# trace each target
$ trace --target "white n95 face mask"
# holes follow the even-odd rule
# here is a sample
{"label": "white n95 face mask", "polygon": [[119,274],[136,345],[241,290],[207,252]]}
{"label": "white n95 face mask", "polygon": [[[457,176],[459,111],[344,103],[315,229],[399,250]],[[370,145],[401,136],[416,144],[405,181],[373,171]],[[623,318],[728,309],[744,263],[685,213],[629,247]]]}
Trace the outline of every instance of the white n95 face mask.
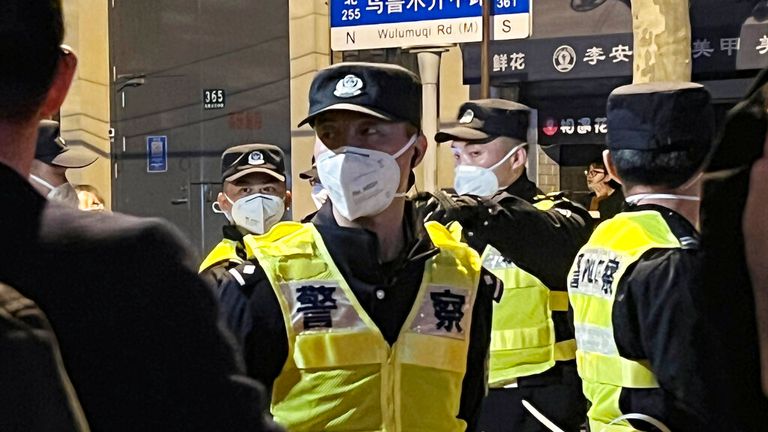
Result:
{"label": "white n95 face mask", "polygon": [[55,201],[72,208],[79,209],[79,200],[76,189],[70,183],[66,182],[58,186],[54,186],[37,176],[30,174],[30,179],[40,184],[49,190],[49,192],[46,197],[49,201]]}
{"label": "white n95 face mask", "polygon": [[230,222],[254,234],[264,234],[282,219],[285,211],[284,201],[277,197],[265,194],[254,194],[243,197],[234,202],[225,194],[225,198],[232,204],[231,212],[224,212],[218,205],[218,203],[213,203],[213,208],[214,212],[224,214]]}
{"label": "white n95 face mask", "polygon": [[511,150],[498,162],[489,168],[467,165],[459,165],[455,168],[454,187],[458,195],[466,195],[487,196],[492,195],[500,189],[497,177],[493,171],[510,158],[521,148],[526,144],[522,144],[515,147]]}
{"label": "white n95 face mask", "polygon": [[398,193],[401,173],[396,159],[405,153],[416,141],[418,135],[414,135],[396,154],[392,155],[381,151],[345,146],[333,151],[325,152],[319,156],[316,164],[320,181],[327,190],[334,207],[342,216],[350,220],[377,215],[386,209],[396,197],[403,197],[406,193]]}
{"label": "white n95 face mask", "polygon": [[319,210],[327,200],[329,196],[328,191],[322,184],[318,183],[312,186],[311,197],[316,208]]}

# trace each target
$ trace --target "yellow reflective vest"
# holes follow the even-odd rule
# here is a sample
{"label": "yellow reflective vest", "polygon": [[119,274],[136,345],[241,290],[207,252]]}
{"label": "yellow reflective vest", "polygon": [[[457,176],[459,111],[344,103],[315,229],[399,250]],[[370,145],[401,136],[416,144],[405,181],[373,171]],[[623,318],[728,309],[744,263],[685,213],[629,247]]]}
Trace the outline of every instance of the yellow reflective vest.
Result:
{"label": "yellow reflective vest", "polygon": [[[489,383],[490,388],[499,388],[514,382],[517,378],[541,373],[553,367],[556,361],[574,360],[576,345],[574,338],[557,342],[552,317],[552,311],[568,312],[568,292],[550,290],[536,277],[520,268],[513,262],[504,258],[498,250],[489,245],[485,250],[482,257],[483,265],[504,283],[504,291],[500,302],[493,305],[492,333],[490,350]],[[556,203],[553,197],[540,196],[534,206],[540,210],[545,211],[552,209]]]}
{"label": "yellow reflective vest", "polygon": [[478,254],[460,241],[446,228],[435,222],[427,222],[425,227],[439,253],[427,261],[420,291],[395,344],[390,346],[358,301],[330,255],[319,233],[312,224],[279,224],[265,235],[245,238],[268,277],[282,309],[289,345],[288,359],[272,388],[272,412],[276,421],[292,432],[315,431],[465,431],[467,424],[457,418],[468,353],[472,313],[481,268]]}
{"label": "yellow reflective vest", "polygon": [[566,292],[550,290],[537,278],[503,257],[497,249],[487,246],[483,254],[483,266],[490,271],[504,283],[504,291],[499,303],[494,303],[490,352],[489,379],[489,387],[499,388],[514,382],[519,377],[537,374],[548,370],[558,361],[575,359],[575,340],[556,341],[552,311],[568,311],[568,297]]}
{"label": "yellow reflective vest", "polygon": [[239,242],[231,239],[224,238],[221,242],[217,244],[214,248],[203,261],[199,268],[199,273],[200,273],[222,262],[226,261],[235,263],[235,265],[241,264],[245,261],[237,254],[238,247],[240,247]]}
{"label": "yellow reflective vest", "polygon": [[654,211],[638,211],[621,213],[599,225],[586,245],[581,249],[571,270],[569,285],[569,297],[573,310],[576,335],[578,372],[582,380],[585,395],[591,403],[588,415],[591,430],[598,432],[627,432],[636,430],[625,420],[612,422],[623,415],[620,409],[619,400],[622,388],[658,388],[658,382],[647,360],[629,360],[619,355],[613,331],[612,311],[618,285],[627,269],[649,250],[656,248],[681,248],[680,243],[660,214]]}

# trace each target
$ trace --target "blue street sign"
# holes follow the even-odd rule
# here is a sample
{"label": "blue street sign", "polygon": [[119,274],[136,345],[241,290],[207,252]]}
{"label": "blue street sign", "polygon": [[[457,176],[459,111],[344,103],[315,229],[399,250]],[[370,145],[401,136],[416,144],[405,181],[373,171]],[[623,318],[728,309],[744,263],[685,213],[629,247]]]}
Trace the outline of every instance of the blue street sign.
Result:
{"label": "blue street sign", "polygon": [[[337,51],[446,43],[476,42],[482,38],[482,5],[480,0],[331,0],[330,11],[332,49]],[[492,9],[492,38],[498,40],[524,38],[530,35],[531,24],[530,20],[531,0],[493,0]]]}
{"label": "blue street sign", "polygon": [[[448,19],[455,18],[482,17],[482,8],[480,0],[406,0],[402,1],[372,0],[331,0],[330,10],[331,27],[343,27],[363,25],[385,24]],[[526,13],[530,12],[530,0],[495,0],[492,7],[492,15],[500,15]]]}
{"label": "blue street sign", "polygon": [[168,168],[167,149],[167,136],[147,136],[147,173],[155,173],[166,172]]}

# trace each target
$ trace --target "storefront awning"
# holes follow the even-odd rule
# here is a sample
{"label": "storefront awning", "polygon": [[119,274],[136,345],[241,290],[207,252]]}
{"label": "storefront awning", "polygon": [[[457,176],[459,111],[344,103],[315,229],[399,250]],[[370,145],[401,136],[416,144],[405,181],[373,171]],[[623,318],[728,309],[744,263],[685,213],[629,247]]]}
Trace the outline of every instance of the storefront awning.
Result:
{"label": "storefront awning", "polygon": [[[538,142],[549,156],[562,165],[584,165],[599,153],[607,132],[605,121],[605,102],[611,89],[632,82],[633,44],[631,13],[628,0],[535,0],[533,10],[533,33],[531,38],[521,40],[495,41],[490,44],[491,85],[501,87],[517,84],[519,88],[519,100],[538,110]],[[715,100],[732,100],[740,98],[750,78],[761,68],[768,67],[768,0],[693,0],[691,6],[693,81],[717,83],[718,89],[710,89]],[[465,84],[478,84],[480,80],[480,44],[466,44],[462,46],[464,80]]]}
{"label": "storefront awning", "polygon": [[[622,0],[536,0],[534,4],[532,38],[518,40],[494,41],[490,44],[491,85],[501,86],[513,83],[554,80],[591,79],[610,77],[628,77],[632,75],[633,42],[630,6]],[[768,0],[695,0],[691,6],[693,78],[744,76],[739,70],[759,69],[768,66]],[[480,43],[464,44],[462,49],[464,80],[465,84],[478,84],[480,79]]]}

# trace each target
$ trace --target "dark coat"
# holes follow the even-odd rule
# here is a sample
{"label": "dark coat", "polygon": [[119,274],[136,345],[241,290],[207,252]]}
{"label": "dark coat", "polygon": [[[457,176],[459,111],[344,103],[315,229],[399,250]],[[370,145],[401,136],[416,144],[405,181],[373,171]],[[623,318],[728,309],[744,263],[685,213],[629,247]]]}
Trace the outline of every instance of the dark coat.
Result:
{"label": "dark coat", "polygon": [[0,284],[0,384],[0,430],[7,432],[87,432],[88,428],[77,397],[62,364],[56,339],[44,314],[34,303],[6,285]]}
{"label": "dark coat", "polygon": [[7,167],[0,165],[0,199],[9,206],[0,215],[0,278],[37,303],[47,315],[59,339],[63,359],[93,430],[126,431],[256,431],[265,429],[262,413],[263,391],[257,383],[241,375],[242,363],[235,354],[230,339],[220,326],[217,306],[212,291],[195,273],[196,262],[177,230],[162,220],[137,218],[116,214],[80,212],[49,203],[33,190],[25,180]]}

